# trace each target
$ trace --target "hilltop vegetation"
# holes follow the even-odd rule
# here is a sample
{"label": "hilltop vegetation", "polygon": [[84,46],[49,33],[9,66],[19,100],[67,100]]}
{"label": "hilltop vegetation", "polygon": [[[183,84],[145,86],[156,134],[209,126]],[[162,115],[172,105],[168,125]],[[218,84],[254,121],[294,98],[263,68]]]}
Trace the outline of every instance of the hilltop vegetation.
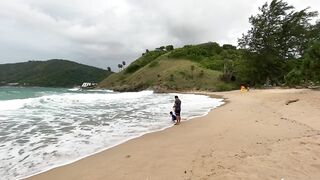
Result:
{"label": "hilltop vegetation", "polygon": [[265,3],[260,9],[258,14],[249,18],[251,25],[250,30],[239,39],[238,47],[227,44],[221,46],[217,43],[212,42],[196,45],[186,45],[180,48],[174,49],[172,45],[168,46],[162,46],[152,51],[147,50],[143,55],[127,67],[118,73],[112,75],[101,82],[99,86],[118,90],[142,90],[150,87],[168,90],[188,90],[192,89],[203,90],[228,90],[236,88],[242,84],[259,87],[264,86],[303,86],[307,87],[311,86],[320,85],[320,23],[319,19],[316,23],[311,23],[314,18],[318,16],[318,12],[311,11],[307,8],[297,12],[294,7],[281,0],[273,0],[269,3]]}
{"label": "hilltop vegetation", "polygon": [[70,61],[54,59],[55,60],[41,61],[32,61],[20,63],[8,64],[4,64],[0,65],[0,84],[5,85],[9,83],[18,83],[21,85],[35,86],[56,87],[68,87],[78,85],[80,85],[84,82],[99,82],[112,73],[102,69],[101,69],[90,66],[84,65]]}
{"label": "hilltop vegetation", "polygon": [[[228,45],[221,47],[216,43],[209,43],[194,45],[188,45],[184,47],[176,49],[170,48],[168,51],[162,48],[158,48],[153,51],[147,51],[142,56],[132,63],[126,68],[120,72],[112,75],[107,78],[100,83],[100,87],[112,89],[120,91],[135,91],[150,88],[158,90],[206,90],[215,91],[230,90],[236,87],[235,79],[228,81],[223,81],[225,65],[229,63],[227,62],[239,58],[241,53],[234,46]],[[232,76],[232,72],[225,72],[230,76]]]}

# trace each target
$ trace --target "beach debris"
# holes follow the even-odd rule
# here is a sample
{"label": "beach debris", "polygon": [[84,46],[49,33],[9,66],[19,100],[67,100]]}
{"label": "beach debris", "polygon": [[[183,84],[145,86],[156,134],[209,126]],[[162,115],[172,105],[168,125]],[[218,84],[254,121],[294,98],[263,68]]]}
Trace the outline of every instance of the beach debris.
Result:
{"label": "beach debris", "polygon": [[126,155],[126,158],[130,158],[132,156],[130,155]]}
{"label": "beach debris", "polygon": [[241,86],[240,87],[240,92],[248,92],[249,90],[250,89],[243,85]]}
{"label": "beach debris", "polygon": [[286,105],[288,105],[295,102],[299,101],[299,99],[296,99],[292,100],[288,100],[286,103]]}

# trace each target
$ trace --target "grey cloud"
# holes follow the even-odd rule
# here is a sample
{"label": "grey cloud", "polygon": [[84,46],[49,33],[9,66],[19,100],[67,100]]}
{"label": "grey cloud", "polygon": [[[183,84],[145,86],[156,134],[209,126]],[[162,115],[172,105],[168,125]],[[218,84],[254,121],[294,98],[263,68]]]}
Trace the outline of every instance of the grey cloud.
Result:
{"label": "grey cloud", "polygon": [[[228,0],[221,1],[205,0],[164,0],[160,1],[152,0],[66,0],[62,1],[46,0],[0,0],[0,63],[6,63],[36,59],[64,58],[103,68],[110,66],[115,69],[117,64],[123,60],[130,62],[139,56],[146,49],[152,49],[163,45],[172,44],[176,46],[211,41],[215,41],[221,44],[226,43],[235,44],[237,40],[249,27],[248,18],[251,14],[255,14],[260,6],[266,1],[262,0],[244,0],[240,1]],[[295,5],[299,9],[310,6],[312,10],[319,10],[320,4],[315,0],[288,0],[289,3]]]}

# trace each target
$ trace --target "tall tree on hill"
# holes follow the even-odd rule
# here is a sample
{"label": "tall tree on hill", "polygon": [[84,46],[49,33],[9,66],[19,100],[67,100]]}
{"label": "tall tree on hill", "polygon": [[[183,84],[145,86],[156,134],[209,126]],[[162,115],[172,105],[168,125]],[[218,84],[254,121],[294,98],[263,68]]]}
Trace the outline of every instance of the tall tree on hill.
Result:
{"label": "tall tree on hill", "polygon": [[318,15],[317,11],[309,12],[307,8],[300,11],[295,11],[295,8],[282,0],[273,0],[270,4],[266,3],[259,9],[260,13],[255,16],[250,16],[249,21],[251,24],[251,29],[238,40],[239,45],[242,49],[246,49],[248,53],[247,58],[252,62],[247,62],[249,71],[245,74],[250,75],[250,79],[258,83],[263,83],[269,78],[273,83],[282,81],[285,73],[285,69],[286,61],[290,59],[295,59],[302,56],[308,45],[316,36],[313,31],[315,26],[310,23],[310,20]]}
{"label": "tall tree on hill", "polygon": [[165,48],[165,46],[161,46],[161,47],[158,48],[163,51]]}
{"label": "tall tree on hill", "polygon": [[122,64],[118,64],[118,68],[121,70],[123,67],[123,65]]}
{"label": "tall tree on hill", "polygon": [[111,67],[108,66],[107,69],[107,71],[111,72]]}
{"label": "tall tree on hill", "polygon": [[170,51],[174,50],[174,49],[173,45],[168,45],[165,47],[166,51]]}
{"label": "tall tree on hill", "polygon": [[124,61],[122,61],[122,65],[125,66],[126,64],[126,62]]}

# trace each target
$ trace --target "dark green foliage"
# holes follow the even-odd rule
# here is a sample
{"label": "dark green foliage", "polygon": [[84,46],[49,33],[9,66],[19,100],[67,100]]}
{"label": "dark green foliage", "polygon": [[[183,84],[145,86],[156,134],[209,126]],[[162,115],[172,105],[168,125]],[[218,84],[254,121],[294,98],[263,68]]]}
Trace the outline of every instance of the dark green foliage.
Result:
{"label": "dark green foliage", "polygon": [[140,69],[141,68],[145,66],[154,60],[158,57],[166,53],[165,51],[149,51],[149,52],[132,63],[125,69],[125,73],[133,73]]}
{"label": "dark green foliage", "polygon": [[205,58],[211,57],[211,56],[219,54],[222,50],[222,48],[216,43],[208,42],[210,43],[206,43],[197,45],[187,45],[182,48],[179,48],[172,51],[168,56],[169,58],[184,59],[188,59],[200,62],[199,61]]}
{"label": "dark green foliage", "polygon": [[235,48],[235,46],[230,45],[226,45],[224,46],[225,48],[220,47],[219,44],[211,42],[197,45],[188,45],[178,49],[173,50],[168,56],[170,58],[185,59],[189,59],[197,62],[201,64],[203,67],[214,70],[223,71],[224,64],[231,60],[236,61],[241,59],[242,57],[242,51]]}
{"label": "dark green foliage", "polygon": [[127,67],[125,72],[128,73],[132,73],[136,71],[142,67],[144,67],[139,65],[139,64],[132,64]]}
{"label": "dark green foliage", "polygon": [[165,47],[166,51],[170,51],[174,50],[174,46],[172,45],[168,45]]}
{"label": "dark green foliage", "polygon": [[319,82],[320,80],[320,41],[316,41],[312,43],[311,43],[310,47],[307,49],[306,53],[303,58],[303,64],[302,69],[304,73],[305,77],[306,80],[310,80],[315,82]]}
{"label": "dark green foliage", "polygon": [[218,91],[230,91],[232,88],[231,89],[230,85],[224,84],[217,84],[215,89],[213,90]]}
{"label": "dark green foliage", "polygon": [[99,82],[106,77],[112,73],[105,70],[89,66],[76,63],[71,61],[63,60],[50,60],[48,61],[32,61],[21,63],[10,64],[6,64],[0,65],[0,82],[7,83],[18,83],[22,85],[36,86],[67,87],[78,85],[80,85],[84,82]]}
{"label": "dark green foliage", "polygon": [[210,58],[203,59],[200,63],[202,64],[202,66],[208,69],[220,71],[222,71],[224,66],[225,60],[220,59],[220,56],[218,60],[217,57],[212,57]]}
{"label": "dark green foliage", "polygon": [[150,68],[155,67],[159,65],[159,62],[157,61],[151,61],[153,62],[149,63],[149,67],[152,67]]}
{"label": "dark green foliage", "polygon": [[310,23],[310,18],[317,16],[317,12],[307,12],[308,9],[304,9],[300,11],[294,11],[294,7],[289,5],[281,0],[273,0],[270,4],[266,3],[259,9],[261,13],[255,16],[252,16],[248,19],[252,26],[246,35],[243,35],[242,39],[239,39],[239,44],[242,48],[246,48],[252,52],[256,52],[259,54],[272,54],[279,57],[280,59],[293,58],[298,55],[302,55],[308,44],[313,37],[310,36],[310,27],[313,27]]}
{"label": "dark green foliage", "polygon": [[230,44],[225,44],[221,47],[225,50],[230,50],[228,49],[234,50],[238,49],[236,48],[237,47]]}
{"label": "dark green foliage", "polygon": [[204,76],[204,71],[202,69],[199,74],[199,76],[200,78]]}
{"label": "dark green foliage", "polygon": [[235,67],[233,66],[235,66],[233,62],[231,61],[226,61],[224,64],[223,71],[223,75],[222,73],[221,79],[227,82],[230,82],[234,76],[235,72]]}
{"label": "dark green foliage", "polygon": [[266,3],[259,9],[260,13],[255,16],[251,16],[249,20],[252,26],[250,30],[239,40],[239,46],[248,51],[244,65],[239,66],[242,78],[247,80],[254,84],[263,84],[268,80],[270,80],[272,84],[278,84],[283,83],[285,75],[292,70],[287,67],[287,60],[296,59],[304,54],[304,52],[310,41],[316,38],[315,27],[310,22],[311,18],[317,16],[317,12],[308,12],[308,9],[304,9],[300,11],[295,11],[293,6],[288,5],[287,3],[281,0],[273,0],[270,4]]}
{"label": "dark green foliage", "polygon": [[[242,58],[243,54],[243,50],[238,50],[235,46],[229,45],[224,45],[224,47],[220,47],[217,43],[211,42],[197,45],[187,45],[182,48],[176,49],[172,51],[168,56],[169,58],[184,59],[188,59],[199,63],[203,67],[208,69],[220,71],[224,72],[220,79],[229,82],[233,79],[233,82],[236,78],[236,69],[235,67]],[[191,68],[191,78],[193,78],[193,71]]]}
{"label": "dark green foliage", "polygon": [[291,86],[297,85],[301,84],[301,83],[303,80],[303,76],[301,71],[297,69],[294,69],[290,71],[285,77],[285,79],[286,85]]}
{"label": "dark green foliage", "polygon": [[313,26],[311,28],[310,36],[314,38],[312,39],[315,41],[320,41],[320,32],[319,34],[320,30],[320,20],[318,20],[316,24]]}

